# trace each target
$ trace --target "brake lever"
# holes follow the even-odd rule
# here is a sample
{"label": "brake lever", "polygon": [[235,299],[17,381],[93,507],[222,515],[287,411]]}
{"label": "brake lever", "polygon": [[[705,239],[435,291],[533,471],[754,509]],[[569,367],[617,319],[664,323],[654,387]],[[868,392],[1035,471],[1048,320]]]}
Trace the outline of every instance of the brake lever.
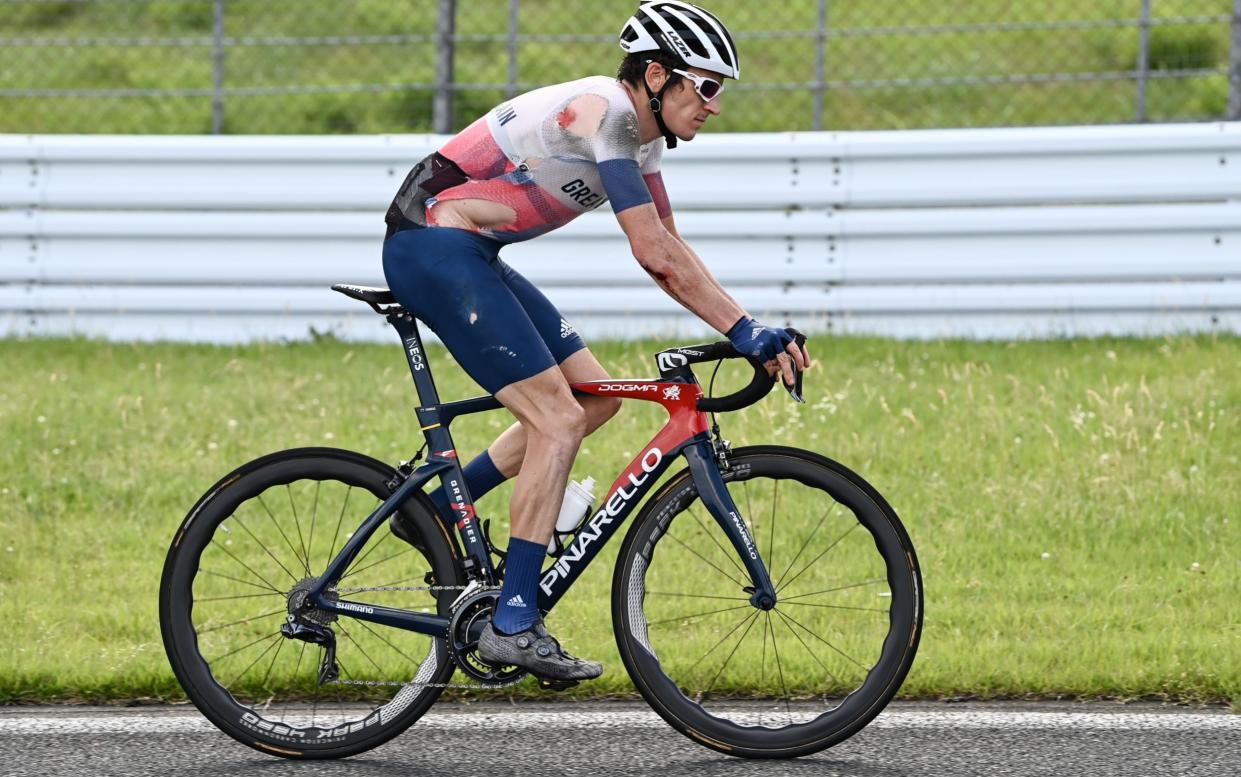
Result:
{"label": "brake lever", "polygon": [[[781,374],[778,379],[792,398],[799,403],[806,403],[803,394],[803,378],[804,370],[800,369],[794,361],[792,365],[795,377],[793,385],[786,384]],[[797,329],[790,327],[784,330],[794,336],[794,340],[804,359],[806,355],[804,347],[807,340],[806,336]]]}

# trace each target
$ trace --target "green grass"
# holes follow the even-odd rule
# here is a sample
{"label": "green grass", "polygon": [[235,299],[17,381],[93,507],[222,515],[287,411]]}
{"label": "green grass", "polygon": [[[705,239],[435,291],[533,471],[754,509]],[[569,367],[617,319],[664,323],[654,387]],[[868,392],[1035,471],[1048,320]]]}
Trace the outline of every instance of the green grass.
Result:
{"label": "green grass", "polygon": [[[826,129],[859,129],[1128,122],[1135,120],[1136,83],[1118,75],[1136,70],[1138,52],[1137,5],[1094,0],[1014,6],[1009,0],[829,3],[826,79],[834,85],[823,104]],[[229,94],[225,99],[225,133],[361,133],[429,131],[436,48],[432,42],[340,42],[339,36],[427,35],[435,32],[435,4],[429,0],[363,0],[347,3],[232,0],[226,4],[225,35],[237,38],[321,38],[319,42],[284,45],[241,43],[225,48],[224,85],[230,89],[297,87],[337,89],[337,93]],[[6,45],[0,89],[208,90],[206,94],[179,96],[0,96],[0,132],[210,133],[213,68],[211,3],[207,0],[91,3],[47,1],[0,5],[0,39],[181,39],[189,45]],[[726,131],[787,131],[813,128],[815,95],[806,85],[815,81],[817,0],[759,4],[749,0],[718,0],[710,5],[736,32],[742,53],[744,82],[724,98],[724,112],[711,128]],[[1229,37],[1230,0],[1161,0],[1152,7],[1157,24],[1151,28],[1147,117],[1154,121],[1220,119],[1227,110]],[[613,39],[633,0],[523,0],[521,34],[607,36],[607,41],[528,41],[520,43],[518,81],[529,86],[613,71],[621,55]],[[461,41],[456,52],[456,81],[466,84],[505,84],[508,78],[507,47],[504,41]],[[506,34],[508,2],[473,0],[458,5],[457,33],[464,36]],[[456,96],[456,124],[463,126],[504,98],[502,89],[460,90]],[[921,79],[1015,77],[1035,76],[1035,81],[942,84]],[[1219,70],[1217,75],[1158,78],[1181,69]],[[1074,22],[1076,26],[1040,30],[1029,23]],[[1114,74],[1100,81],[1076,78],[1087,73]],[[746,91],[755,84],[778,84],[784,88]],[[363,84],[387,91],[348,91]]]}
{"label": "green grass", "polygon": [[[810,344],[820,364],[807,375],[809,405],[796,406],[781,394],[722,420],[735,445],[775,442],[816,449],[858,471],[884,493],[904,520],[920,554],[926,587],[926,625],[920,654],[901,694],[918,697],[995,696],[1153,697],[1241,704],[1241,554],[1241,478],[1241,338],[1201,337],[1000,343],[916,342],[818,337]],[[309,444],[352,448],[392,462],[419,447],[407,370],[396,347],[335,342],[227,347],[50,340],[0,340],[5,377],[0,389],[0,619],[6,630],[0,657],[0,702],[181,697],[164,657],[157,624],[158,575],[172,534],[197,496],[232,467],[272,450]],[[618,537],[556,610],[552,623],[575,653],[604,660],[609,671],[581,693],[631,693],[612,640],[606,599]],[[606,482],[660,425],[660,409],[630,402],[619,417],[586,442],[573,473]],[[656,343],[596,344],[602,362],[617,376],[649,376]],[[460,419],[453,428],[459,450],[474,455],[506,424],[501,412]],[[433,349],[443,396],[473,396],[478,390]],[[480,513],[499,522],[498,539],[505,538],[507,485],[480,501]]]}

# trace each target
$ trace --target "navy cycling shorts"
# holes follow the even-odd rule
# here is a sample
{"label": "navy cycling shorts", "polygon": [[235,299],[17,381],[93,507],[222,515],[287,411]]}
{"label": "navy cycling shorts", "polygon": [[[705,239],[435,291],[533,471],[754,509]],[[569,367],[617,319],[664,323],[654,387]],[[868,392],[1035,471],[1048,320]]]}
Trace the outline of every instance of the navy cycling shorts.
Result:
{"label": "navy cycling shorts", "polygon": [[396,233],[384,241],[383,266],[387,282],[397,301],[433,330],[469,375],[483,388],[493,394],[508,385],[533,376],[560,363],[586,345],[552,303],[535,286],[499,258],[500,243],[477,233],[449,227],[410,227]]}

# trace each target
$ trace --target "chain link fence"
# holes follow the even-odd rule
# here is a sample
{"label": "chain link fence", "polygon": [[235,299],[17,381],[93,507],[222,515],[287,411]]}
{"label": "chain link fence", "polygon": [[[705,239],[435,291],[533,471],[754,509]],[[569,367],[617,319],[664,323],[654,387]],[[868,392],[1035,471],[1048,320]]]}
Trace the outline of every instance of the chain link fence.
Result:
{"label": "chain link fence", "polygon": [[[637,2],[628,0],[0,0],[0,133],[359,133],[453,131],[515,92],[587,75],[613,72],[622,57],[615,36]],[[750,0],[700,0],[729,24],[741,52],[743,81],[729,86],[715,130],[749,131],[1049,125],[1241,119],[1241,0]]]}

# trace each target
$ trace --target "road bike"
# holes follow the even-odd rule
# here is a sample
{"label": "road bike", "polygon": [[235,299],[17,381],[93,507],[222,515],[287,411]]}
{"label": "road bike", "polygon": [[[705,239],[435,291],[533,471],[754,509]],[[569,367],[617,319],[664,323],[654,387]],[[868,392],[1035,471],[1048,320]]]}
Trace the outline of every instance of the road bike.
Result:
{"label": "road bike", "polygon": [[[640,694],[669,725],[701,745],[738,757],[795,757],[828,748],[859,731],[883,709],[906,677],[918,647],[923,615],[921,576],[912,543],[896,514],[877,490],[843,465],[814,452],[772,444],[732,448],[722,436],[714,414],[744,408],[767,396],[776,381],[755,358],[750,384],[729,396],[708,397],[694,374],[692,365],[743,357],[727,342],[666,349],[657,354],[658,379],[615,379],[572,384],[576,393],[657,402],[669,413],[667,422],[618,477],[540,577],[538,608],[548,614],[636,509],[615,563],[611,591],[612,626],[624,666]],[[487,664],[476,655],[477,640],[495,608],[504,568],[503,553],[491,543],[489,522],[477,516],[448,427],[457,417],[503,407],[491,396],[441,403],[415,319],[384,289],[337,284],[333,289],[367,303],[397,329],[419,399],[416,414],[426,442],[414,458],[395,467],[359,453],[331,448],[299,448],[272,453],[243,465],[220,480],[197,501],[176,533],[164,566],[160,592],[161,631],[170,663],[187,696],[212,723],[242,743],[274,755],[307,759],[349,756],[380,745],[416,722],[447,687],[498,689],[525,680],[525,669]],[[440,515],[422,488],[438,475],[455,514]],[[557,691],[570,684],[539,679],[541,687]],[[800,400],[801,372],[789,393]],[[666,478],[674,462],[685,466]]]}

